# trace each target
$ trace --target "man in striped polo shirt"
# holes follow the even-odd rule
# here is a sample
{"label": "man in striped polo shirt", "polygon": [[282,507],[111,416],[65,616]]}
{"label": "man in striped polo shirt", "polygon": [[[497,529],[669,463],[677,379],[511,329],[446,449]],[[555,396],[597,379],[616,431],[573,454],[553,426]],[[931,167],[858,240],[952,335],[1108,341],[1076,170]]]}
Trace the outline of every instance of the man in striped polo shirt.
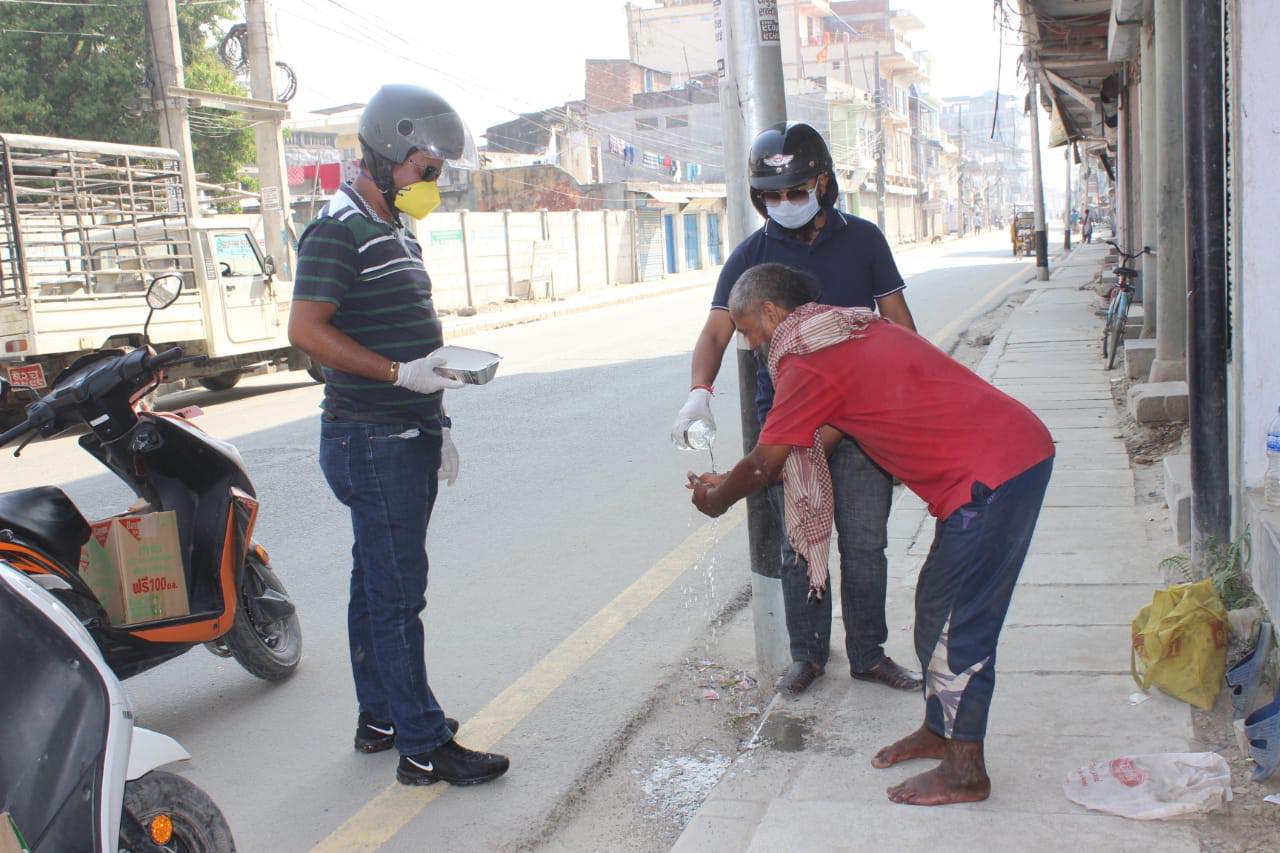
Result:
{"label": "man in striped polo shirt", "polygon": [[442,406],[443,390],[462,384],[435,373],[444,360],[431,354],[444,343],[420,246],[399,220],[401,211],[420,220],[440,203],[436,182],[445,161],[462,157],[469,139],[458,114],[440,96],[418,86],[383,86],[366,107],[358,127],[364,161],[358,178],[341,188],[302,236],[289,330],[291,342],[324,366],[325,382],[320,449],[320,466],[337,499],[350,509],[354,539],[348,622],[350,653],[359,710],[354,747],[363,753],[397,748],[401,755],[396,777],[404,784],[476,784],[498,778],[509,768],[507,757],[468,750],[453,739],[459,723],[446,717],[428,684],[422,622],[428,571],[425,536],[440,477],[453,484],[458,473],[458,456]]}

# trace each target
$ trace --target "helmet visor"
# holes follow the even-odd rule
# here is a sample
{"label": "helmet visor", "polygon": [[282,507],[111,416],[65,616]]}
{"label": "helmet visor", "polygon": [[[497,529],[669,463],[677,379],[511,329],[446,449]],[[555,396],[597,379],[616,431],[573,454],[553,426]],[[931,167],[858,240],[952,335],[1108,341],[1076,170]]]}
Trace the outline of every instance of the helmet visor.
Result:
{"label": "helmet visor", "polygon": [[475,143],[465,124],[457,114],[451,111],[430,116],[401,118],[397,123],[396,130],[410,146],[431,156],[445,161],[450,166],[463,169],[475,169],[479,165]]}

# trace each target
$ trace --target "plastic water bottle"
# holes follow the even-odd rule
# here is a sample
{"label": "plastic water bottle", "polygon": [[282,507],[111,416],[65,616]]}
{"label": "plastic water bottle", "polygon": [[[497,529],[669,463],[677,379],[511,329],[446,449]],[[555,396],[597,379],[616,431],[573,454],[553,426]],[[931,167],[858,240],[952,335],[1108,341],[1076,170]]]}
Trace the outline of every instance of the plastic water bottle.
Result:
{"label": "plastic water bottle", "polygon": [[714,426],[709,422],[703,419],[698,419],[691,423],[684,432],[685,443],[688,448],[695,451],[706,450],[711,450],[716,434]]}
{"label": "plastic water bottle", "polygon": [[1264,493],[1266,503],[1272,507],[1280,507],[1280,411],[1272,421],[1268,429],[1267,440],[1267,449],[1268,465],[1264,478]]}

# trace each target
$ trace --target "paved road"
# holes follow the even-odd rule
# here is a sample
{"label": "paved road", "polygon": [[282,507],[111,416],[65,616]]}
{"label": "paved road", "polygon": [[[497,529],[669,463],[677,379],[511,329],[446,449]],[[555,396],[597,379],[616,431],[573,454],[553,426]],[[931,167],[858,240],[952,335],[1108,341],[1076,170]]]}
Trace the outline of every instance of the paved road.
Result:
{"label": "paved road", "polygon": [[[703,641],[709,621],[745,588],[745,533],[738,515],[707,523],[690,508],[681,483],[686,468],[706,469],[706,459],[672,450],[666,435],[686,386],[689,348],[705,316],[709,288],[471,336],[461,342],[502,352],[506,359],[495,383],[450,394],[449,405],[463,462],[458,485],[442,491],[430,532],[432,570],[427,621],[430,677],[447,711],[465,721],[462,742],[495,746],[513,756],[513,769],[503,781],[472,790],[400,789],[393,781],[394,757],[358,755],[349,747],[355,714],[346,654],[344,617],[350,533],[348,520],[323,483],[316,461],[318,387],[291,375],[250,379],[232,392],[175,394],[168,404],[200,403],[207,411],[201,425],[240,446],[264,504],[258,534],[297,601],[305,634],[303,666],[290,682],[270,686],[200,649],[127,683],[141,723],[177,737],[195,757],[183,770],[207,789],[227,814],[242,850],[300,851],[378,829],[389,850],[490,850],[518,845],[543,835],[549,813],[592,765],[606,757],[629,720],[642,713],[651,689]],[[902,253],[909,299],[923,334],[953,336],[1030,266],[1009,256],[1007,237],[1000,232]],[[129,495],[75,446],[73,437],[33,445],[20,460],[4,459],[5,485],[10,488],[52,480],[67,489],[91,518],[117,511]],[[716,405],[725,457],[740,445],[732,361],[726,363]]]}

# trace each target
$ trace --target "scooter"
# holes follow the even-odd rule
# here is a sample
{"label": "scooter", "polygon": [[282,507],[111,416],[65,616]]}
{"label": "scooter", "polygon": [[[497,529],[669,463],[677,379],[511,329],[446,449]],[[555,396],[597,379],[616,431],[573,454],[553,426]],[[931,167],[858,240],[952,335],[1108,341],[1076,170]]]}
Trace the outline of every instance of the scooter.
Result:
{"label": "scooter", "polygon": [[50,390],[26,408],[26,420],[0,435],[0,447],[26,435],[15,456],[36,436],[53,436],[80,424],[89,427],[78,444],[126,483],[151,511],[175,511],[190,609],[189,615],[113,626],[102,603],[79,573],[80,551],[91,535],[91,526],[63,490],[49,485],[0,493],[0,559],[33,576],[53,576],[64,582],[53,593],[83,622],[119,679],[134,676],[203,643],[218,656],[233,657],[251,674],[267,680],[281,680],[292,674],[301,659],[301,631],[294,604],[271,566],[266,549],[251,540],[259,505],[237,448],[204,432],[180,414],[143,410],[142,400],[159,385],[164,367],[189,361],[178,346],[156,353],[145,337],[153,314],[170,306],[181,296],[182,278],[163,274],[152,281],[145,298],[150,309],[141,336],[131,336],[129,346],[102,349],[76,360],[55,379]]}
{"label": "scooter", "polygon": [[0,825],[0,841],[7,839],[34,853],[95,853],[181,851],[196,853],[229,853],[236,848],[224,816],[206,792],[182,776],[155,768],[191,757],[174,739],[133,725],[133,711],[127,696],[84,626],[49,590],[65,590],[66,582],[55,574],[27,575],[0,561],[0,678],[0,811],[10,818]]}

